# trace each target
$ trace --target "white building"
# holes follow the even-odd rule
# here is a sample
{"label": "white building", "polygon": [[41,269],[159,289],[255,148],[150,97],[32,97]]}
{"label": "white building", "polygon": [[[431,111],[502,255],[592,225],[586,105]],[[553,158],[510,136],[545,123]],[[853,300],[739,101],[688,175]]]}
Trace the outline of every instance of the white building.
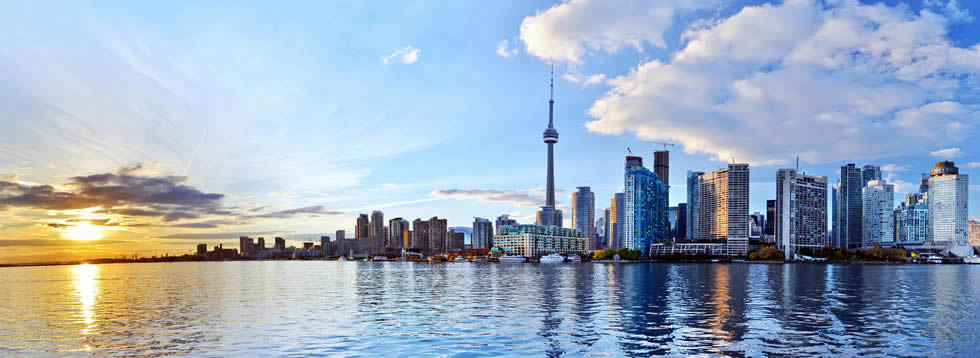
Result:
{"label": "white building", "polygon": [[744,256],[748,252],[749,224],[749,164],[729,164],[728,168],[700,175],[698,181],[698,239],[723,240],[729,245],[728,251],[731,255]]}
{"label": "white building", "polygon": [[867,186],[862,189],[862,200],[863,236],[862,247],[867,248],[875,247],[884,243],[890,243],[894,241],[894,185],[887,184],[886,180],[870,180]]}
{"label": "white building", "polygon": [[825,176],[810,176],[792,169],[779,169],[777,173],[777,187],[775,209],[775,219],[774,228],[777,245],[785,254],[787,259],[801,248],[806,247],[817,250],[827,246],[827,194],[828,182]]}
{"label": "white building", "polygon": [[929,227],[930,237],[935,244],[949,245],[953,254],[960,257],[972,255],[972,250],[969,246],[968,235],[968,200],[969,186],[968,175],[959,173],[953,162],[945,161],[936,163],[930,174],[928,194]]}

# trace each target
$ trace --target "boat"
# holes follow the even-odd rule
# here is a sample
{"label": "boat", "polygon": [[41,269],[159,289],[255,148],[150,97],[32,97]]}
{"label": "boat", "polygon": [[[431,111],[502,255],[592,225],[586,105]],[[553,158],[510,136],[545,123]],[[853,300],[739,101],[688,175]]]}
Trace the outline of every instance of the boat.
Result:
{"label": "boat", "polygon": [[388,258],[385,256],[377,255],[379,256],[374,256],[372,259],[372,261],[388,261]]}
{"label": "boat", "polygon": [[342,257],[338,258],[338,261],[348,261],[347,257],[345,256],[340,256]]}
{"label": "boat", "polygon": [[980,256],[971,256],[969,257],[965,257],[963,260],[964,263],[969,264],[980,264]]}
{"label": "boat", "polygon": [[480,257],[475,257],[470,259],[470,262],[488,262],[489,260],[487,257],[483,256],[478,256]]}
{"label": "boat", "polygon": [[526,258],[524,256],[518,255],[504,255],[499,257],[499,262],[504,263],[521,263],[526,262]]}
{"label": "boat", "polygon": [[569,254],[566,256],[568,261],[573,263],[582,261],[581,256],[580,256],[577,254]]}
{"label": "boat", "polygon": [[451,261],[453,262],[469,262],[465,258],[461,256],[458,256]]}
{"label": "boat", "polygon": [[541,257],[540,262],[541,263],[563,263],[565,259],[565,257],[557,253],[552,253]]}

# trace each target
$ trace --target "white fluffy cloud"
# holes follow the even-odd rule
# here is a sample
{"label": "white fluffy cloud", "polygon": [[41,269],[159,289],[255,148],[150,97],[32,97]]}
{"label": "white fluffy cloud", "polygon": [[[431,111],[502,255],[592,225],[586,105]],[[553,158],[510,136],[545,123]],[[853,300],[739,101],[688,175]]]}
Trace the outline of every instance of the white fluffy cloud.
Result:
{"label": "white fluffy cloud", "polygon": [[498,43],[496,51],[497,55],[507,58],[509,58],[519,53],[519,48],[515,47],[512,48],[509,40],[503,40]]}
{"label": "white fluffy cloud", "polygon": [[966,164],[967,169],[968,168],[980,168],[980,162],[970,162]]}
{"label": "white fluffy cloud", "polygon": [[527,53],[547,61],[558,61],[578,64],[583,62],[582,58],[589,50],[600,50],[609,53],[615,52],[624,47],[631,47],[642,53],[644,44],[660,47],[667,47],[662,35],[671,26],[675,13],[713,6],[717,0],[669,0],[647,1],[615,0],[566,0],[561,3],[535,15],[525,18],[520,27],[520,39],[526,44]]}
{"label": "white fluffy cloud", "polygon": [[926,10],[913,14],[905,6],[863,5],[855,1],[788,0],[781,4],[746,7],[729,18],[696,22],[681,36],[688,42],[666,62],[655,60],[640,64],[625,75],[607,80],[611,91],[595,102],[588,112],[596,119],[586,124],[591,132],[614,135],[630,132],[648,141],[667,140],[683,144],[686,152],[708,154],[721,161],[734,160],[758,164],[778,164],[798,155],[808,162],[827,162],[843,158],[858,159],[919,152],[938,142],[955,143],[963,141],[978,123],[977,105],[959,102],[960,94],[975,86],[980,68],[980,47],[958,48],[945,38],[949,17]]}
{"label": "white fluffy cloud", "polygon": [[407,47],[397,50],[388,56],[382,57],[382,63],[387,64],[394,60],[400,62],[404,64],[413,64],[417,62],[421,50],[414,48],[411,46],[405,46]]}
{"label": "white fluffy cloud", "polygon": [[960,152],[960,148],[947,148],[939,150],[930,152],[930,155],[937,158],[946,159],[950,159],[959,156]]}

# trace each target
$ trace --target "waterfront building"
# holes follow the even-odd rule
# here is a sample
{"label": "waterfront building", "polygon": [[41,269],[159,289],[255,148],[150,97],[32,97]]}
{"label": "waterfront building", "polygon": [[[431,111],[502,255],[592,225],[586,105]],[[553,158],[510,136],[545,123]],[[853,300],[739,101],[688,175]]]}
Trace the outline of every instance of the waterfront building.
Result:
{"label": "waterfront building", "polygon": [[765,229],[766,222],[765,217],[766,216],[759,212],[755,212],[750,215],[750,219],[752,224],[750,228],[750,238],[759,239],[763,237]]}
{"label": "waterfront building", "polygon": [[208,247],[207,244],[198,244],[197,247],[197,255],[200,256],[206,256]]}
{"label": "waterfront building", "polygon": [[827,215],[827,178],[823,176],[811,176],[793,169],[779,169],[777,172],[774,228],[777,246],[783,251],[787,260],[793,254],[806,247],[816,251],[828,245]]}
{"label": "waterfront building", "polygon": [[699,202],[698,223],[699,233],[698,238],[726,242],[728,246],[728,253],[734,256],[744,256],[748,252],[749,218],[749,164],[729,164],[727,168],[703,174],[699,178]]}
{"label": "waterfront building", "polygon": [[661,151],[654,151],[654,171],[657,175],[660,181],[669,187],[669,151],[665,150]]}
{"label": "waterfront building", "polygon": [[412,246],[420,250],[421,253],[428,254],[430,251],[430,246],[429,221],[424,221],[420,218],[414,220],[412,226]]}
{"label": "waterfront building", "polygon": [[549,121],[548,126],[543,134],[543,139],[547,146],[547,168],[546,191],[546,202],[536,214],[536,223],[539,225],[544,225],[563,226],[562,211],[555,208],[554,160],[554,146],[558,141],[559,135],[553,124],[554,114],[554,100],[553,94],[554,90],[553,77],[552,72],[551,86],[551,93],[549,101]]}
{"label": "waterfront building", "polygon": [[657,174],[643,167],[634,167],[625,173],[625,185],[623,223],[623,247],[640,251],[646,256],[652,243],[669,242],[668,199],[668,186],[658,179]]}
{"label": "waterfront building", "polygon": [[676,239],[677,221],[677,212],[678,208],[676,206],[672,206],[667,208],[668,224],[668,240]]}
{"label": "waterfront building", "polygon": [[595,199],[594,194],[588,186],[576,187],[577,191],[572,193],[572,226],[580,231],[589,241],[589,249],[597,249],[596,241],[595,218]]}
{"label": "waterfront building", "polygon": [[493,245],[493,225],[489,220],[484,218],[474,217],[471,238],[471,248],[476,249],[490,249]]}
{"label": "waterfront building", "polygon": [[764,235],[767,242],[775,242],[775,217],[776,213],[775,204],[776,200],[766,200],[766,217]]}
{"label": "waterfront building", "polygon": [[499,234],[502,227],[507,226],[513,226],[518,225],[516,220],[510,218],[508,214],[498,216],[495,223],[496,230],[495,228],[495,233]]}
{"label": "waterfront building", "polygon": [[522,255],[526,257],[536,257],[552,253],[567,254],[571,253],[588,254],[587,239],[583,237],[580,231],[576,229],[541,225],[515,225],[515,226],[503,226],[494,239],[495,247],[499,248],[511,255]]}
{"label": "waterfront building", "polygon": [[609,207],[604,210],[603,221],[603,246],[607,248],[610,247],[609,242],[610,244],[611,226],[610,227],[611,220],[611,211]]}
{"label": "waterfront building", "polygon": [[329,254],[329,249],[331,245],[330,238],[329,236],[321,236],[320,239],[320,244],[319,246],[321,250],[321,256],[324,257],[328,257],[330,253]]}
{"label": "waterfront building", "polygon": [[457,232],[455,228],[451,228],[453,229],[449,229],[446,235],[445,252],[449,253],[463,250],[465,243],[465,232]]}
{"label": "waterfront building", "polygon": [[607,209],[603,211],[603,215],[597,220],[595,224],[596,230],[596,235],[598,248],[606,247],[607,243],[606,234],[606,217],[608,216]]}
{"label": "waterfront building", "polygon": [[703,172],[695,171],[687,171],[687,185],[686,189],[687,199],[687,209],[686,238],[695,239],[699,238],[698,216],[699,212],[699,179]]}
{"label": "waterfront building", "polygon": [[623,215],[625,211],[625,193],[617,193],[613,195],[610,204],[610,220],[608,225],[610,232],[608,235],[608,247],[612,249],[618,249],[623,247],[623,225],[624,219]]}
{"label": "waterfront building", "polygon": [[980,247],[980,222],[969,220],[968,238],[969,244],[974,247]]}
{"label": "waterfront building", "polygon": [[837,187],[836,208],[833,231],[839,248],[856,249],[863,247],[863,220],[862,216],[863,204],[862,198],[863,180],[862,170],[854,164],[850,163],[841,167],[841,172]]}
{"label": "waterfront building", "polygon": [[937,163],[930,173],[931,177],[928,182],[928,192],[929,234],[932,241],[936,244],[948,245],[953,254],[960,257],[973,255],[972,249],[969,248],[968,231],[968,205],[969,183],[968,175],[959,173],[958,168],[950,161],[943,161]]}
{"label": "waterfront building", "polygon": [[279,251],[285,251],[285,241],[283,238],[279,237],[275,237],[274,240],[274,250]]}
{"label": "waterfront building", "polygon": [[264,237],[259,237],[257,240],[257,251],[260,251],[265,250],[266,246],[265,245],[265,241]]}
{"label": "waterfront building", "polygon": [[380,211],[373,211],[370,218],[370,222],[368,236],[371,240],[371,249],[370,254],[378,254],[383,253],[383,248],[387,239],[384,232],[385,223],[384,220],[384,214]]}
{"label": "waterfront building", "polygon": [[895,242],[902,243],[922,243],[930,241],[928,234],[928,195],[921,192],[917,193],[910,193],[906,195],[906,200],[900,203],[898,208],[895,211]]}
{"label": "waterfront building", "polygon": [[354,238],[357,239],[362,238],[366,238],[370,237],[369,234],[369,230],[370,222],[369,218],[367,214],[360,214],[356,220],[355,227],[355,234]]}
{"label": "waterfront building", "polygon": [[388,241],[386,245],[388,247],[400,248],[406,246],[405,242],[408,241],[407,232],[410,228],[410,223],[406,220],[400,217],[389,219],[389,234]]}
{"label": "waterfront building", "polygon": [[342,240],[346,239],[346,234],[345,230],[336,230],[335,235],[336,240]]}
{"label": "waterfront building", "polygon": [[440,219],[434,216],[428,222],[429,246],[430,255],[435,255],[447,252],[447,237],[448,227],[446,219]]}
{"label": "waterfront building", "polygon": [[674,231],[673,238],[675,239],[682,240],[687,238],[687,204],[685,203],[679,203],[677,206],[676,216],[674,219],[677,223]]}
{"label": "waterfront building", "polygon": [[862,226],[863,232],[863,242],[862,247],[867,248],[871,248],[880,245],[890,243],[894,238],[894,185],[888,184],[886,180],[870,180],[865,188],[863,188],[862,197],[863,202],[862,213],[863,222]]}
{"label": "waterfront building", "polygon": [[240,236],[240,246],[239,251],[242,256],[252,256],[254,249],[254,243],[253,239],[246,236]]}

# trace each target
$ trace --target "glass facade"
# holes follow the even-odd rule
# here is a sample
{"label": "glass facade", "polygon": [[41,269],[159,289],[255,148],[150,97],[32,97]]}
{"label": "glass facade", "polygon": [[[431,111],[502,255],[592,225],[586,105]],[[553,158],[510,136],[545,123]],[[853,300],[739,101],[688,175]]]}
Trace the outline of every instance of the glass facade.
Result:
{"label": "glass facade", "polygon": [[625,173],[625,196],[623,234],[623,247],[639,250],[645,254],[649,252],[650,245],[654,243],[668,242],[670,235],[668,215],[668,186],[659,180],[656,174],[643,167],[634,167]]}
{"label": "glass facade", "polygon": [[[929,232],[932,242],[961,245],[968,245],[968,199],[969,187],[968,176],[964,174],[959,174],[951,162],[941,162],[933,172],[928,185],[928,194]],[[941,163],[946,163],[954,169],[939,168]]]}

